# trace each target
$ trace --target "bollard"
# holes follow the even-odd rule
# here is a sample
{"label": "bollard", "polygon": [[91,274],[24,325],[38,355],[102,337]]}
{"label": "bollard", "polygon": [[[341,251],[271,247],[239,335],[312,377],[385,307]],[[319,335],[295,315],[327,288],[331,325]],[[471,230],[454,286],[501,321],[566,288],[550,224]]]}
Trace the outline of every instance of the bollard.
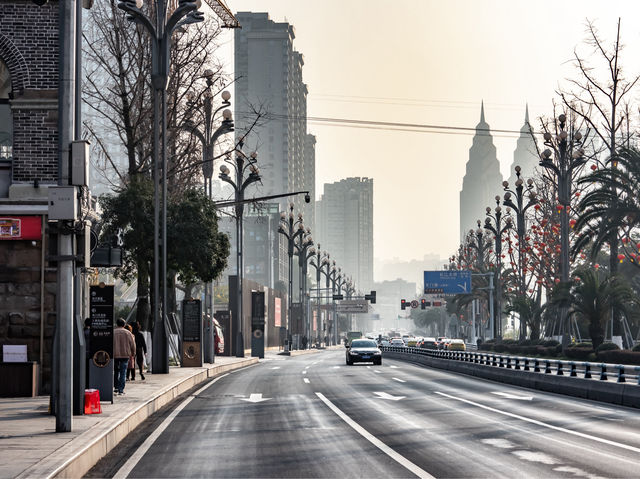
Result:
{"label": "bollard", "polygon": [[497,358],[495,354],[492,354],[492,366],[497,366]]}
{"label": "bollard", "polygon": [[524,370],[526,371],[530,371],[530,369],[529,365],[530,361],[528,357],[526,358],[524,358]]}
{"label": "bollard", "polygon": [[511,362],[511,357],[509,356],[507,356],[506,363],[506,368],[511,369],[512,369]]}
{"label": "bollard", "polygon": [[638,381],[638,385],[640,385],[640,367],[635,367],[636,375]]}
{"label": "bollard", "polygon": [[545,360],[545,369],[544,373],[547,374],[551,374],[551,361],[549,360]]}
{"label": "bollard", "polygon": [[583,363],[583,365],[585,368],[584,374],[584,378],[589,379],[593,378],[592,377],[591,372],[591,364],[588,362]]}
{"label": "bollard", "polygon": [[534,359],[534,372],[540,372],[539,364],[539,360],[537,359],[538,358]]}
{"label": "bollard", "polygon": [[501,354],[499,357],[499,367],[504,367],[504,358]]}
{"label": "bollard", "polygon": [[520,364],[520,359],[519,357],[515,357],[514,359],[515,363],[515,367],[514,368],[515,370],[519,370],[521,369]]}
{"label": "bollard", "polygon": [[577,377],[576,366],[575,362],[572,361],[569,363],[570,367],[570,377]]}
{"label": "bollard", "polygon": [[557,366],[556,375],[560,375],[560,376],[564,375],[563,368],[563,361],[559,360],[557,362]]}
{"label": "bollard", "polygon": [[622,383],[626,382],[625,379],[625,375],[624,366],[622,365],[617,365],[615,366],[618,370],[618,374],[617,381],[618,383]]}
{"label": "bollard", "polygon": [[601,371],[600,376],[600,380],[604,380],[605,382],[608,378],[607,377],[606,365],[603,363],[600,364]]}

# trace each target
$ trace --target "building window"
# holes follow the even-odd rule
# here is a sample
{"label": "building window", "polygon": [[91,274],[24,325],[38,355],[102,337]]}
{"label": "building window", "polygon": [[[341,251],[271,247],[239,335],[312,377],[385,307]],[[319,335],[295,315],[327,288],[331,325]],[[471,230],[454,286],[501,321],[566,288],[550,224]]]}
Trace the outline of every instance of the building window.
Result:
{"label": "building window", "polygon": [[13,125],[9,101],[11,89],[11,81],[9,71],[4,62],[0,58],[0,198],[4,198],[8,197],[8,192],[11,180],[11,166],[12,154],[13,132]]}

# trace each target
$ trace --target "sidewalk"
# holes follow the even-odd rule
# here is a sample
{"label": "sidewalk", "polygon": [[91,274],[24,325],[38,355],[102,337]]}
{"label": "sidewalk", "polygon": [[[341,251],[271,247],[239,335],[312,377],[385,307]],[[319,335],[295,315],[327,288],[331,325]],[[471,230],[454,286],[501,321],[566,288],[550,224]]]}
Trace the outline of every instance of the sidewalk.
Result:
{"label": "sidewalk", "polygon": [[0,398],[0,479],[10,478],[81,477],[138,425],[176,397],[210,377],[257,363],[259,358],[216,357],[216,364],[206,364],[201,368],[171,368],[170,374],[146,374],[146,381],[141,381],[138,374],[136,381],[126,383],[125,396],[116,396],[113,403],[101,402],[102,414],[73,416],[73,431],[68,433],[55,433],[55,417],[48,414],[49,396],[33,398]]}

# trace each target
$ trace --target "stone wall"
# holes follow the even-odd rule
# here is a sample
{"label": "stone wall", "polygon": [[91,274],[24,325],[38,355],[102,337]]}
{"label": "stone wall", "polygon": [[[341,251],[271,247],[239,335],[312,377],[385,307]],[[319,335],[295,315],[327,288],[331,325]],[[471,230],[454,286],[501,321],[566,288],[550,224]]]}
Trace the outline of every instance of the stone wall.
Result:
{"label": "stone wall", "polygon": [[56,283],[56,275],[55,268],[45,268],[44,308],[41,316],[41,241],[2,241],[0,247],[0,317],[0,344],[16,344],[27,345],[28,360],[40,362],[41,342],[40,338],[42,326],[44,330],[43,354],[41,394],[49,392],[51,383],[51,363],[53,339],[56,317],[55,299]]}

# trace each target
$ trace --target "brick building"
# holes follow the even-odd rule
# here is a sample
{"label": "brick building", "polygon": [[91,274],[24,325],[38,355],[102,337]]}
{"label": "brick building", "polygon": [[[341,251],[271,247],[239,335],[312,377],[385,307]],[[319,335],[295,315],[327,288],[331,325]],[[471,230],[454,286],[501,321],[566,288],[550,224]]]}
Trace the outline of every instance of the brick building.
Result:
{"label": "brick building", "polygon": [[58,182],[58,146],[57,123],[58,91],[58,1],[51,1],[40,7],[30,0],[0,1],[0,344],[27,344],[28,361],[37,361],[41,366],[41,393],[49,393],[51,384],[51,355],[56,316],[56,266],[48,263],[49,236],[47,224],[47,186]]}

